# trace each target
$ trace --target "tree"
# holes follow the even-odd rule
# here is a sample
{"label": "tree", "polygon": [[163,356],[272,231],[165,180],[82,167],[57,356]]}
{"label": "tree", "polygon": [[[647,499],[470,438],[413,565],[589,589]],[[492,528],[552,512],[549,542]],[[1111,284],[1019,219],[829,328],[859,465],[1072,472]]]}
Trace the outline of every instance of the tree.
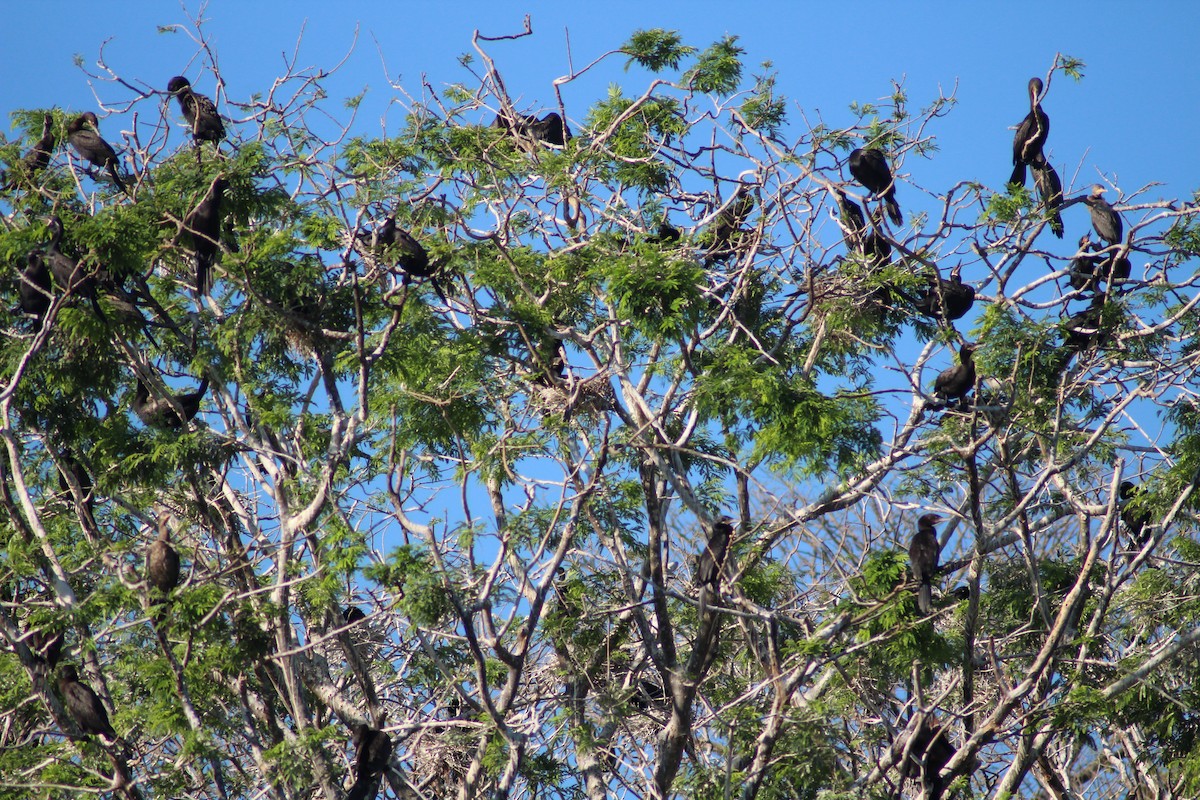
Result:
{"label": "tree", "polygon": [[[1151,197],[1151,187],[1108,187],[1126,236],[1079,254],[1046,232],[1059,212],[1074,236],[1090,226],[1083,187],[1066,185],[1060,209],[1022,189],[965,181],[924,195],[910,179],[937,153],[933,133],[952,96],[913,113],[901,85],[880,103],[854,105],[851,125],[796,130],[771,72],[745,79],[736,38],[693,49],[670,31],[646,30],[554,84],[624,63],[654,75],[641,93],[615,88],[588,109],[517,109],[481,34],[463,63],[472,81],[412,100],[403,130],[379,139],[337,128],[318,73],[289,72],[267,94],[240,101],[214,94],[228,140],[196,142],[175,114],[141,113],[122,164],[128,197],[56,153],[34,176],[17,168],[49,112],[61,143],[69,114],[60,108],[19,111],[27,142],[0,152],[13,171],[0,246],[11,294],[46,251],[48,215],[62,219],[62,251],[90,281],[95,303],[56,279],[44,315],[8,318],[0,395],[5,542],[0,574],[1,796],[65,796],[108,788],[123,797],[367,797],[378,780],[396,797],[620,797],[1194,796],[1197,790],[1195,481],[1200,469],[1200,409],[1195,402],[1197,204]],[[922,509],[945,516],[931,615],[919,614],[906,549]],[[880,200],[849,180],[847,156],[861,146],[886,154],[908,226],[888,225]],[[54,689],[64,663],[98,696],[118,737],[84,736]],[[975,388],[950,406],[933,399],[933,379],[967,341],[974,344]],[[161,528],[184,563],[178,587],[149,589],[144,558]],[[972,311],[961,319],[943,309],[952,266],[978,291]],[[215,237],[188,223],[219,180],[224,191]],[[1059,56],[1044,77],[1048,91],[1083,65]],[[118,109],[150,111],[171,98],[140,93]],[[732,530],[718,557],[709,539],[726,514]],[[1077,255],[1094,268],[1081,290],[1070,283]],[[708,551],[709,567],[697,582],[689,565]],[[197,276],[200,249],[213,284]]]}

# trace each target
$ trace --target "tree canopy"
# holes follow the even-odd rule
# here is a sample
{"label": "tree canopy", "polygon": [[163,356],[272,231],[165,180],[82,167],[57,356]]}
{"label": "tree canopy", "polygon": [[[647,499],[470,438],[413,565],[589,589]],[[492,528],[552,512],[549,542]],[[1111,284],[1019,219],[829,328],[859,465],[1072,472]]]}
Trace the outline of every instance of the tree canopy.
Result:
{"label": "tree canopy", "polygon": [[[921,180],[953,95],[911,102],[903,85],[815,124],[769,68],[749,76],[736,37],[694,46],[669,30],[646,30],[554,81],[556,107],[517,106],[483,35],[475,35],[459,83],[410,87],[403,126],[369,138],[354,123],[359,98],[333,99],[322,87],[330,71],[292,70],[252,97],[227,97],[219,62],[177,79],[104,73],[96,116],[51,106],[13,111],[24,136],[0,147],[0,285],[11,305],[0,341],[0,797],[506,798],[1195,797],[1200,791],[1200,719],[1196,714],[1200,406],[1196,399],[1200,205],[1108,179],[1063,185],[1053,157],[1085,150],[1038,122],[1085,65],[1059,54],[1039,77],[1013,150],[981,156],[981,172],[944,187]],[[560,87],[600,70],[615,82],[587,108],[565,106]]]}

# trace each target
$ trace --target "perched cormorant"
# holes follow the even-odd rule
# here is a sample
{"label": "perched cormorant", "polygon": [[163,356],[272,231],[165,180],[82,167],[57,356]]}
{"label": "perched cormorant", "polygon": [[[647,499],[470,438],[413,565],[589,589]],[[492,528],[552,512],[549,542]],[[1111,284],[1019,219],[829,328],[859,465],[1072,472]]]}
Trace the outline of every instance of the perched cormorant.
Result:
{"label": "perched cormorant", "polygon": [[68,126],[68,141],[81,157],[95,166],[106,168],[116,185],[124,192],[128,193],[125,185],[118,174],[118,160],[115,152],[111,146],[101,138],[98,132],[98,118],[94,113],[89,111],[74,119]]}
{"label": "perched cormorant", "polygon": [[963,283],[961,277],[962,264],[958,264],[951,271],[951,279],[947,280],[931,275],[929,288],[925,292],[914,304],[915,309],[923,315],[936,318],[943,316],[948,321],[958,320],[970,310],[974,303],[976,291],[973,286]]}
{"label": "perched cormorant", "polygon": [[921,613],[925,615],[932,613],[932,581],[937,571],[941,547],[934,525],[943,519],[937,514],[929,513],[921,516],[918,520],[917,532],[913,536],[909,549],[910,565],[914,580],[920,584],[918,595],[918,607]]}
{"label": "perched cormorant", "polygon": [[[179,431],[196,416],[209,383],[206,375],[196,391],[175,395],[173,403],[164,398],[152,398],[148,388],[141,378],[137,377],[137,387],[132,405],[133,411],[143,423],[173,431]],[[182,419],[176,406],[184,412]]]}
{"label": "perched cormorant", "polygon": [[1121,241],[1123,232],[1123,225],[1120,216],[1104,197],[1105,191],[1103,184],[1094,184],[1090,194],[1083,202],[1088,205],[1093,226],[1099,237],[1110,244],[1115,244]]}
{"label": "perched cormorant", "polygon": [[152,586],[165,595],[178,586],[180,575],[180,557],[170,542],[170,531],[165,519],[160,519],[158,524],[159,534],[156,540],[148,547],[146,555],[146,568],[147,578]]}
{"label": "perched cormorant", "polygon": [[94,526],[94,483],[87,471],[75,456],[71,448],[68,447],[59,452],[59,482],[60,490],[73,500],[71,481],[75,483],[81,493],[83,502],[83,510],[90,523]]}
{"label": "perched cormorant", "polygon": [[884,153],[876,148],[859,148],[850,153],[848,162],[849,170],[855,179],[874,194],[884,199],[888,214],[894,224],[899,225],[903,224],[903,217],[895,195],[895,187],[893,177]]}
{"label": "perched cormorant", "polygon": [[668,221],[664,220],[658,226],[656,233],[647,236],[646,241],[654,244],[670,246],[679,242],[682,235],[679,229],[670,224]]}
{"label": "perched cormorant", "polygon": [[39,322],[43,319],[52,302],[52,290],[50,274],[43,257],[38,251],[31,251],[27,256],[27,266],[22,272],[18,288],[18,307],[23,313],[36,316]]}
{"label": "perched cormorant", "polygon": [[85,734],[102,735],[115,740],[116,734],[111,725],[106,711],[95,691],[89,686],[79,681],[76,666],[68,664],[63,667],[57,682],[64,706],[71,717]]}
{"label": "perched cormorant", "polygon": [[392,754],[393,744],[389,735],[380,730],[374,729],[365,724],[359,724],[354,731],[352,737],[357,753],[355,768],[355,781],[346,796],[346,800],[364,800],[368,797],[377,779],[385,774]]}
{"label": "perched cormorant", "polygon": [[65,293],[86,297],[91,300],[94,309],[99,317],[103,319],[104,315],[98,301],[98,282],[95,276],[87,274],[81,263],[63,253],[60,248],[64,232],[62,221],[56,216],[52,216],[47,219],[47,225],[51,233],[50,242],[44,247],[42,256],[55,280],[63,289]]}
{"label": "perched cormorant", "polygon": [[211,290],[212,280],[212,266],[220,250],[219,239],[221,232],[221,207],[225,191],[229,186],[228,180],[219,175],[213,181],[203,199],[186,217],[184,221],[185,230],[190,233],[196,258],[196,280],[197,290],[200,295],[205,295]]}
{"label": "perched cormorant", "polygon": [[910,760],[902,766],[901,773],[904,778],[913,778],[919,769],[925,791],[922,796],[931,800],[940,800],[945,787],[939,774],[952,759],[955,753],[954,747],[950,744],[946,728],[939,724],[922,721],[907,748]]}
{"label": "perched cormorant", "polygon": [[1076,313],[1064,322],[1065,334],[1064,348],[1071,352],[1078,353],[1091,348],[1104,345],[1109,339],[1109,332],[1102,330],[1102,318],[1105,301],[1105,294],[1096,294],[1087,309]]}
{"label": "perched cormorant", "polygon": [[60,659],[64,645],[64,637],[62,632],[53,632],[44,628],[39,628],[31,633],[28,645],[34,656],[51,671],[55,669]]}
{"label": "perched cormorant", "polygon": [[1041,200],[1041,204],[1049,219],[1049,226],[1056,237],[1063,238],[1064,232],[1064,227],[1061,215],[1059,210],[1063,203],[1063,191],[1060,176],[1047,160],[1042,165],[1032,165],[1034,182]]}
{"label": "perched cormorant", "polygon": [[1110,258],[1104,270],[1109,284],[1109,292],[1113,291],[1113,287],[1126,281],[1131,277],[1132,265],[1128,258],[1115,252]]}
{"label": "perched cormorant", "polygon": [[1030,110],[1018,127],[1013,140],[1013,161],[1014,167],[1009,183],[1024,186],[1026,181],[1026,165],[1040,166],[1045,162],[1043,147],[1048,137],[1049,127],[1049,118],[1040,106],[1040,99],[1043,89],[1043,83],[1040,78],[1034,77],[1028,82],[1028,91]]}
{"label": "perched cormorant", "polygon": [[711,227],[711,243],[706,254],[710,261],[720,261],[736,255],[738,242],[743,231],[742,227],[746,222],[756,206],[756,200],[744,185],[739,185],[732,198],[716,216]]}
{"label": "perched cormorant", "polygon": [[839,187],[834,187],[839,206],[839,216],[845,245],[848,250],[862,250],[867,229],[866,219],[860,205],[852,199]]}
{"label": "perched cormorant", "polygon": [[343,610],[343,617],[347,625],[353,624],[365,619],[366,615],[362,610],[362,609],[356,606],[346,606]]}
{"label": "perched cormorant", "polygon": [[176,97],[184,117],[191,127],[195,142],[208,141],[218,144],[225,135],[223,123],[214,103],[208,97],[196,93],[191,89],[189,81],[184,76],[174,76],[168,83],[168,92]]}
{"label": "perched cormorant", "polygon": [[1069,283],[1072,288],[1079,290],[1095,290],[1098,279],[1095,273],[1095,268],[1100,259],[1089,254],[1095,252],[1095,245],[1086,233],[1079,241],[1080,254],[1073,258],[1069,265]]}
{"label": "perched cormorant", "polygon": [[516,115],[515,123],[502,111],[493,122],[493,126],[509,132],[519,136],[528,136],[550,145],[563,146],[572,139],[572,133],[561,117],[557,112],[549,112],[539,120],[536,115]]}
{"label": "perched cormorant", "polygon": [[727,553],[728,546],[733,532],[732,521],[729,517],[723,517],[712,524],[712,530],[704,550],[697,558],[695,576],[695,583],[699,586],[710,586],[714,591],[718,588]]}
{"label": "perched cormorant", "polygon": [[1140,549],[1146,542],[1143,529],[1151,522],[1151,512],[1147,510],[1136,510],[1130,507],[1129,503],[1140,498],[1144,495],[1144,489],[1130,481],[1123,481],[1119,488],[1119,496],[1120,516],[1130,535],[1134,547]]}
{"label": "perched cormorant", "polygon": [[[19,167],[19,175],[23,176],[25,180],[31,182],[34,176],[47,166],[56,143],[56,138],[52,130],[53,118],[51,114],[44,114],[43,125],[41,137],[34,145],[29,152],[24,155]],[[18,177],[14,176],[6,185],[4,189],[12,189],[17,185]]]}
{"label": "perched cormorant", "polygon": [[976,378],[976,372],[972,356],[978,345],[971,343],[963,343],[960,349],[960,363],[944,370],[935,378],[934,388],[935,394],[948,400],[963,399],[973,389]]}

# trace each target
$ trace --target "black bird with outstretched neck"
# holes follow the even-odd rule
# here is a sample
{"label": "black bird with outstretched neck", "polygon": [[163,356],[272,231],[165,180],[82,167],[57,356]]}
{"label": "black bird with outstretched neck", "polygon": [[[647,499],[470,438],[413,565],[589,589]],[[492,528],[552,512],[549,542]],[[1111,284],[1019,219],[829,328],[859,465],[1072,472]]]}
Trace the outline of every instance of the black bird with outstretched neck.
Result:
{"label": "black bird with outstretched neck", "polygon": [[384,731],[372,728],[366,724],[359,724],[351,736],[357,752],[355,767],[355,781],[346,796],[346,800],[367,800],[378,779],[385,775],[392,755],[393,745],[391,738]]}
{"label": "black bird with outstretched neck", "polygon": [[43,118],[43,124],[41,136],[28,153],[25,154],[18,166],[20,172],[19,176],[13,176],[5,186],[5,190],[15,188],[21,178],[30,184],[37,173],[46,168],[56,143],[56,138],[53,132],[53,116],[46,113]]}
{"label": "black bird with outstretched neck", "polygon": [[961,274],[962,268],[960,263],[952,269],[950,280],[943,279],[939,276],[930,276],[930,284],[923,295],[913,304],[915,308],[921,315],[937,318],[941,317],[948,321],[958,320],[972,308],[976,294],[975,287],[962,283]]}
{"label": "black bird with outstretched neck", "polygon": [[728,548],[733,531],[731,518],[723,517],[713,523],[712,529],[704,550],[697,558],[695,577],[695,581],[698,586],[706,586],[715,591],[719,585],[725,562]]}
{"label": "black bird with outstretched neck", "polygon": [[910,565],[914,580],[919,583],[918,598],[918,607],[921,613],[925,615],[932,613],[932,581],[937,572],[941,548],[935,526],[942,518],[939,514],[929,513],[921,516],[918,520],[917,531],[912,538],[909,549]]}
{"label": "black bird with outstretched neck", "polygon": [[861,252],[867,228],[866,218],[860,205],[852,199],[839,187],[834,187],[834,191],[838,201],[839,209],[839,220],[843,233],[843,240],[848,250],[857,250]]}
{"label": "black bird with outstretched neck", "polygon": [[1091,255],[1096,249],[1088,234],[1084,234],[1079,241],[1079,254],[1073,258],[1068,266],[1069,278],[1069,285],[1074,289],[1085,291],[1096,290],[1098,278],[1095,268],[1101,258]]}
{"label": "black bird with outstretched neck", "polygon": [[165,518],[160,518],[158,524],[159,536],[148,548],[146,555],[146,572],[149,583],[164,595],[168,594],[178,585],[180,577],[180,557],[170,541],[170,531]]}
{"label": "black bird with outstretched neck", "polygon": [[1013,147],[1013,169],[1009,183],[1024,186],[1026,181],[1026,166],[1039,166],[1045,164],[1043,149],[1049,133],[1049,119],[1040,104],[1043,88],[1043,81],[1035,76],[1028,82],[1028,93],[1030,110],[1018,127],[1014,136]]}
{"label": "black bird with outstretched neck", "polygon": [[1147,539],[1144,533],[1145,527],[1151,523],[1151,511],[1140,508],[1136,510],[1130,506],[1131,501],[1140,500],[1144,495],[1146,490],[1131,481],[1123,481],[1119,488],[1119,495],[1120,516],[1131,538],[1132,543],[1135,548],[1140,549],[1146,544]]}
{"label": "black bird with outstretched neck", "polygon": [[380,226],[370,235],[372,248],[392,259],[392,263],[402,271],[404,284],[408,284],[413,277],[429,279],[432,287],[444,304],[448,302],[437,278],[438,264],[431,264],[427,251],[408,231],[397,226],[394,216],[388,216]]}
{"label": "black bird with outstretched neck", "polygon": [[95,691],[88,685],[80,682],[75,665],[68,664],[62,667],[57,683],[63,703],[68,713],[83,732],[92,735],[102,735],[114,741],[117,737],[110,723],[107,712]]}
{"label": "black bird with outstretched neck", "polygon": [[[173,401],[163,398],[151,397],[149,389],[141,378],[137,377],[137,387],[132,405],[135,415],[145,424],[173,431],[181,431],[196,415],[209,384],[205,375],[196,391],[173,396]],[[182,418],[177,407],[183,412]]]}
{"label": "black bird with outstretched neck", "polygon": [[89,111],[72,120],[67,129],[69,142],[79,155],[94,166],[106,168],[118,188],[123,192],[129,193],[118,172],[118,160],[115,151],[98,133],[98,118],[94,113]]}
{"label": "black bird with outstretched neck", "polygon": [[61,219],[55,215],[47,218],[47,225],[51,234],[50,242],[43,248],[42,257],[52,276],[67,295],[72,294],[88,298],[97,314],[102,319],[106,318],[98,300],[99,283],[96,277],[88,273],[81,263],[63,253],[60,246],[65,232]]}
{"label": "black bird with outstretched neck", "polygon": [[935,378],[934,389],[936,395],[947,400],[956,400],[964,401],[967,394],[973,389],[976,379],[976,371],[973,359],[973,354],[977,348],[977,344],[964,342],[960,348],[960,359],[959,363],[944,370]]}
{"label": "black bird with outstretched neck", "polygon": [[895,196],[895,186],[893,176],[884,153],[876,148],[860,148],[850,152],[848,164],[851,175],[861,184],[877,196],[882,197],[885,203],[888,215],[894,224],[899,225],[903,224],[903,216]]}
{"label": "black bird with outstretched neck", "polygon": [[1089,207],[1090,214],[1094,229],[1100,238],[1109,244],[1116,244],[1122,240],[1123,230],[1122,220],[1111,204],[1104,198],[1105,188],[1102,184],[1094,184],[1089,196],[1084,199],[1085,204]]}
{"label": "black bird with outstretched neck", "polygon": [[1057,172],[1047,160],[1044,164],[1032,166],[1034,181],[1041,201],[1041,205],[1048,218],[1049,226],[1056,237],[1061,239],[1064,235],[1064,227],[1060,211],[1063,204],[1063,190],[1060,177]]}
{"label": "black bird with outstretched neck", "polygon": [[184,117],[191,127],[193,137],[196,144],[207,141],[217,144],[224,138],[225,132],[222,120],[212,100],[193,91],[188,80],[182,76],[174,76],[168,83],[167,89],[170,94],[176,97]]}
{"label": "black bird with outstretched neck", "polygon": [[184,229],[191,235],[196,261],[196,285],[198,294],[202,296],[210,293],[212,285],[212,268],[220,249],[220,240],[222,221],[222,206],[225,191],[229,188],[229,182],[222,176],[216,176],[201,202],[184,219]]}

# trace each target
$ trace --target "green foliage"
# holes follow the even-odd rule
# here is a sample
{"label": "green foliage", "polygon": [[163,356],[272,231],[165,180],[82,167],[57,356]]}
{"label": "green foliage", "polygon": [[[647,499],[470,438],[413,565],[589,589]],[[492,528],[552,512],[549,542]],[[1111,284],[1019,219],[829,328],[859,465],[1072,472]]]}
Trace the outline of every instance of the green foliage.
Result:
{"label": "green foliage", "polygon": [[678,32],[661,29],[636,30],[621,50],[631,56],[625,65],[626,70],[635,63],[653,72],[660,72],[666,69],[678,69],[682,59],[696,52],[695,48],[683,45]]}
{"label": "green foliage", "polygon": [[744,54],[744,49],[736,45],[738,37],[726,35],[721,41],[715,43],[698,55],[696,63],[684,73],[684,81],[691,88],[699,92],[728,95],[736,91],[740,83],[742,71],[740,56]]}

